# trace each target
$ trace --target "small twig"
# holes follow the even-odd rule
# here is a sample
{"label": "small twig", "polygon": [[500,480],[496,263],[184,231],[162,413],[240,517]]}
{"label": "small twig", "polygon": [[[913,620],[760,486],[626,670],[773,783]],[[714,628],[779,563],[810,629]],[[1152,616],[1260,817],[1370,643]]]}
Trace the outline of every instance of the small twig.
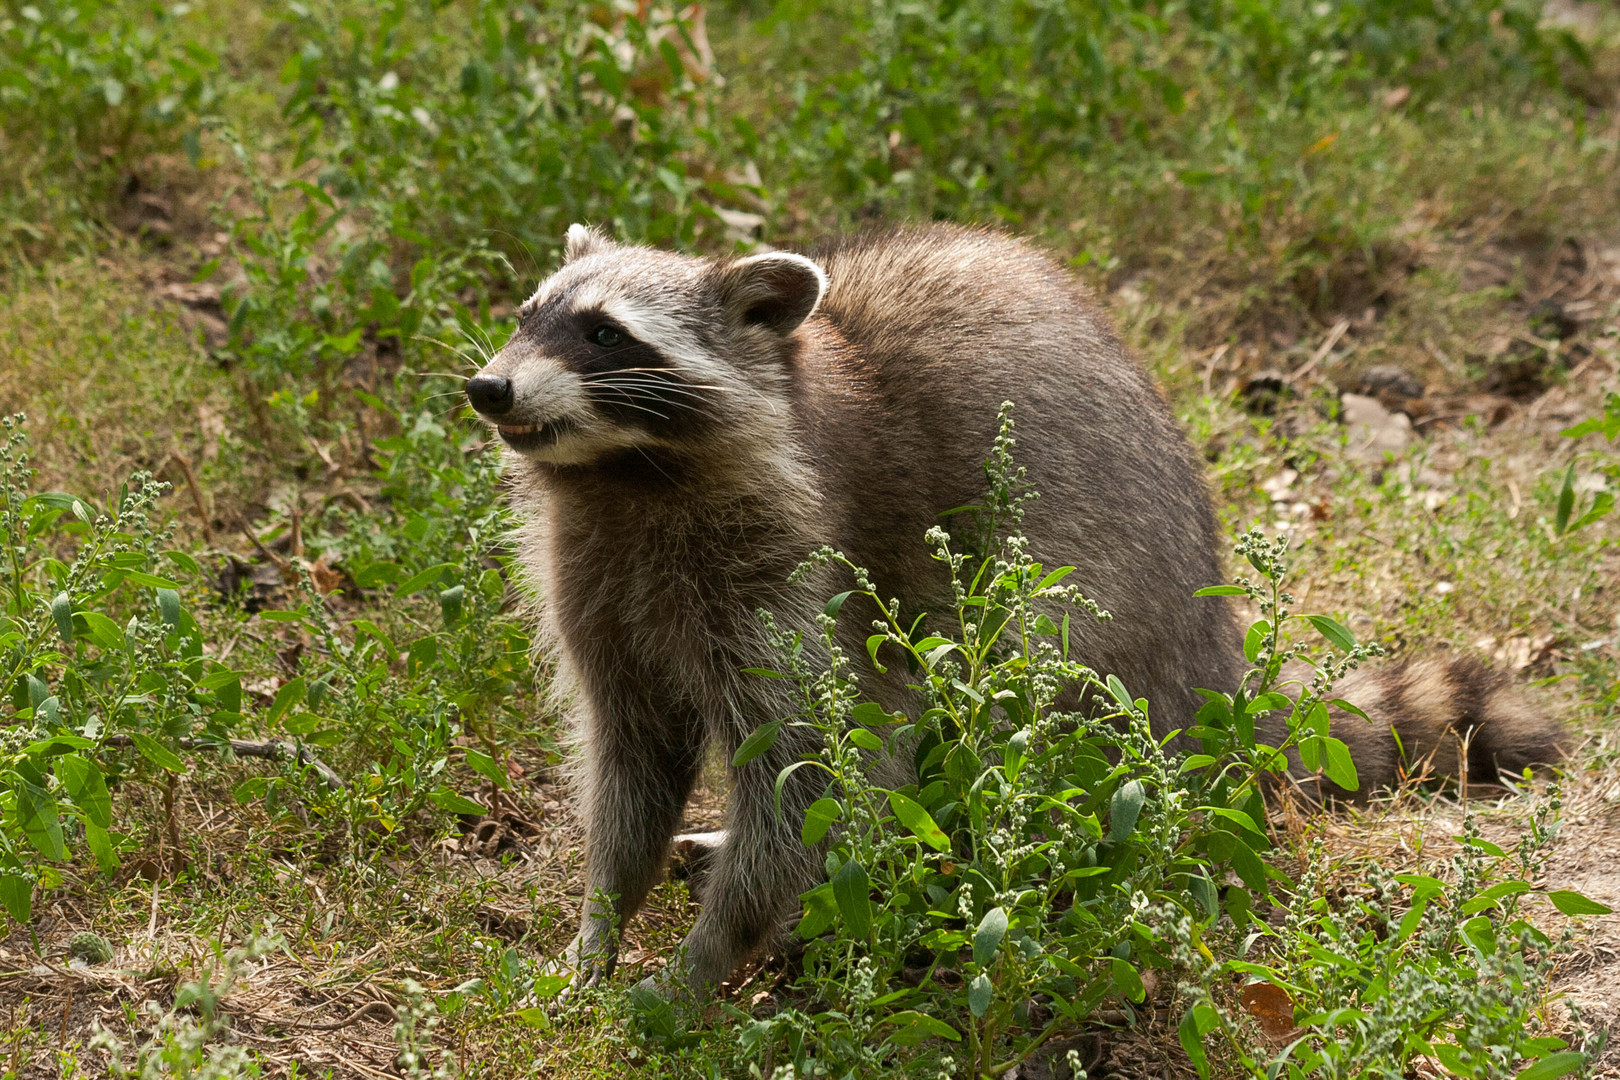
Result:
{"label": "small twig", "polygon": [[1213,372],[1230,349],[1230,343],[1223,343],[1214,350],[1204,368],[1202,379],[1202,387],[1205,397],[1210,396],[1212,392],[1211,384]]}
{"label": "small twig", "polygon": [[369,1014],[378,1014],[378,1018],[395,1023],[399,1018],[393,1007],[386,1002],[374,1000],[361,1006],[342,1019],[334,1022],[325,1022],[319,1023],[257,1015],[253,1018],[265,1024],[314,1031],[333,1031],[342,1029],[350,1026]]}
{"label": "small twig", "polygon": [[[294,760],[301,766],[313,769],[331,790],[347,790],[347,785],[339,775],[312,753],[308,747],[278,740],[257,741],[230,739],[223,743],[208,739],[184,738],[178,741],[183,748],[195,750],[219,750],[228,745],[233,754],[239,757],[249,757],[275,761]],[[104,744],[125,748],[133,746],[134,740],[125,735],[112,735]]]}
{"label": "small twig", "polygon": [[263,557],[270,561],[280,569],[285,571],[290,567],[288,561],[271,550],[263,544],[247,521],[239,515],[237,519],[239,528]]}
{"label": "small twig", "polygon": [[291,532],[289,552],[294,559],[301,559],[304,553],[302,530],[302,517],[301,494],[294,504],[291,513]]}
{"label": "small twig", "polygon": [[1312,371],[1332,350],[1351,326],[1348,319],[1340,319],[1332,328],[1326,338],[1303,366],[1286,377],[1285,381],[1291,383],[1299,380]]}
{"label": "small twig", "polygon": [[164,805],[169,844],[172,849],[173,872],[177,873],[183,865],[179,839],[178,818],[176,811],[176,794],[179,776],[171,771],[167,778],[167,784],[164,794]]}
{"label": "small twig", "polygon": [[179,466],[198,514],[206,543],[212,548],[215,542],[210,520],[210,515],[189,459],[177,451],[171,453],[171,460]]}

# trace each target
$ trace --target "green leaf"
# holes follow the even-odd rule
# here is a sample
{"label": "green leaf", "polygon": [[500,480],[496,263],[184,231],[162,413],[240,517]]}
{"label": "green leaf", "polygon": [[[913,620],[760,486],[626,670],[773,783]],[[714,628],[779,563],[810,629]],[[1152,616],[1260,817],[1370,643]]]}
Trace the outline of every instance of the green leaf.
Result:
{"label": "green leaf", "polygon": [[897,792],[890,792],[888,797],[890,805],[897,817],[913,834],[938,851],[949,852],[951,848],[950,839],[939,827],[927,810],[908,797]]}
{"label": "green leaf", "polygon": [[1109,840],[1119,842],[1130,836],[1134,831],[1141,811],[1145,803],[1145,789],[1140,781],[1132,780],[1118,787],[1111,798]]}
{"label": "green leaf", "polygon": [[806,811],[804,824],[801,829],[801,840],[804,845],[811,846],[819,843],[825,836],[833,823],[841,817],[841,808],[833,798],[822,798],[813,803]]}
{"label": "green leaf", "polygon": [[994,987],[987,974],[981,973],[970,982],[968,994],[970,1012],[976,1018],[981,1018],[987,1013],[994,996]]}
{"label": "green leaf", "polygon": [[354,575],[356,584],[359,588],[371,588],[395,582],[404,571],[397,563],[383,561],[368,564]]}
{"label": "green leaf", "polygon": [[509,778],[492,757],[474,749],[468,748],[464,750],[466,762],[470,768],[499,787],[509,790],[511,786]]}
{"label": "green leaf", "polygon": [[960,1042],[962,1035],[948,1024],[936,1018],[914,1010],[903,1010],[885,1017],[882,1022],[895,1025],[895,1029],[887,1036],[888,1042],[901,1047],[911,1047],[930,1037],[935,1037]]}
{"label": "green leaf", "polygon": [[1477,1075],[1462,1058],[1461,1048],[1454,1044],[1448,1043],[1434,1043],[1432,1047],[1433,1052],[1448,1072],[1459,1077]]}
{"label": "green leaf", "polygon": [[886,634],[879,633],[869,636],[867,640],[867,650],[874,669],[880,673],[886,672],[886,667],[877,660],[877,653],[880,646],[889,640]]}
{"label": "green leaf", "polygon": [[85,842],[97,860],[99,866],[103,873],[110,875],[116,872],[121,864],[110,836],[106,829],[92,823],[85,823]]}
{"label": "green leaf", "polygon": [[883,743],[879,736],[863,727],[851,727],[848,733],[848,739],[858,747],[871,752],[879,752],[883,750]]}
{"label": "green leaf", "polygon": [[1219,897],[1216,887],[1209,877],[1202,873],[1189,875],[1188,887],[1190,892],[1212,919],[1219,914]]}
{"label": "green leaf", "polygon": [[1200,806],[1199,810],[1215,814],[1238,824],[1250,832],[1262,838],[1268,838],[1265,832],[1248,813],[1234,808],[1211,806]]}
{"label": "green leaf", "polygon": [[274,724],[290,709],[304,700],[307,690],[306,680],[302,677],[295,677],[281,686],[267,712],[265,718],[266,724]]}
{"label": "green leaf", "polygon": [[863,726],[872,727],[890,724],[905,719],[904,714],[890,714],[875,702],[863,702],[855,706],[851,711],[852,719]]}
{"label": "green leaf", "polygon": [[452,627],[460,619],[464,605],[465,591],[465,585],[458,584],[441,592],[439,596],[442,616],[446,627]]}
{"label": "green leaf", "polygon": [[72,618],[71,599],[65,591],[58,594],[53,601],[51,607],[52,614],[64,642],[71,642],[74,637],[74,628]]}
{"label": "green leaf", "polygon": [[39,854],[56,861],[66,857],[66,849],[62,843],[62,819],[57,813],[57,802],[46,790],[18,777],[12,789],[16,794],[16,818],[30,844],[39,849]]}
{"label": "green leaf", "polygon": [[838,594],[830,599],[824,609],[824,614],[830,618],[835,618],[839,613],[842,607],[854,590],[850,590]]}
{"label": "green leaf", "polygon": [[156,591],[160,613],[164,622],[172,627],[179,628],[182,607],[178,592],[172,589],[161,588]]}
{"label": "green leaf", "polygon": [[1515,1075],[1517,1080],[1555,1080],[1575,1072],[1586,1063],[1586,1054],[1574,1051],[1564,1051],[1547,1055]]}
{"label": "green leaf", "polygon": [[532,992],[538,1000],[548,1000],[554,998],[571,983],[572,975],[558,974],[556,975],[540,975],[535,978]]}
{"label": "green leaf", "polygon": [[1606,516],[1613,511],[1615,500],[1614,494],[1608,491],[1599,491],[1594,494],[1592,506],[1578,519],[1570,526],[1569,531],[1573,533]]}
{"label": "green leaf", "polygon": [[974,934],[973,951],[974,961],[982,967],[989,965],[994,958],[1008,929],[1009,920],[1006,912],[1001,906],[990,908],[983,917]]}
{"label": "green leaf", "polygon": [[1120,705],[1129,712],[1135,708],[1134,703],[1128,691],[1122,682],[1115,675],[1109,674],[1106,679],[1106,684],[1111,694]]}
{"label": "green leaf", "polygon": [[1353,634],[1345,627],[1330,617],[1319,615],[1308,615],[1304,617],[1333,645],[1342,652],[1347,653],[1354,649],[1356,643]]}
{"label": "green leaf", "polygon": [[1591,899],[1576,891],[1570,890],[1554,890],[1547,893],[1547,898],[1560,913],[1571,916],[1604,915],[1612,913],[1612,908]]}
{"label": "green leaf", "polygon": [[837,906],[833,897],[832,884],[829,882],[819,885],[801,896],[804,906],[804,913],[795,932],[804,940],[810,940],[820,935],[832,925],[837,915]]}
{"label": "green leaf", "polygon": [[169,579],[138,571],[126,569],[121,569],[114,572],[121,574],[125,579],[139,586],[161,589],[177,590],[181,587],[179,583]]}
{"label": "green leaf", "polygon": [[1496,928],[1488,916],[1479,915],[1463,923],[1461,929],[1464,936],[1483,955],[1489,955],[1495,952],[1497,941]]}
{"label": "green leaf", "polygon": [[547,1010],[539,1007],[530,1007],[516,1010],[511,1016],[524,1026],[544,1031],[551,1030],[551,1021]]}
{"label": "green leaf", "polygon": [[1402,918],[1398,930],[1396,941],[1403,942],[1412,936],[1422,923],[1429,901],[1428,896],[1424,896],[1416,902]]}
{"label": "green leaf", "polygon": [[161,768],[174,773],[185,773],[185,765],[179,757],[152,737],[140,732],[131,732],[130,737],[140,754]]}
{"label": "green leaf", "polygon": [[31,902],[34,880],[15,859],[6,859],[4,865],[0,865],[0,903],[15,921],[26,924],[31,919]]}
{"label": "green leaf", "polygon": [[1349,750],[1345,743],[1334,737],[1328,736],[1321,740],[1325,753],[1324,769],[1329,780],[1347,791],[1354,791],[1359,789],[1359,779]]}
{"label": "green leaf", "polygon": [[14,786],[18,822],[31,844],[49,859],[62,860],[66,855],[56,801],[49,793],[19,777]]}
{"label": "green leaf", "polygon": [[1145,1000],[1146,993],[1144,984],[1134,967],[1127,961],[1118,957],[1110,957],[1110,964],[1114,985],[1126,1000],[1139,1003]]}
{"label": "green leaf", "polygon": [[1246,590],[1240,586],[1230,585],[1218,585],[1199,589],[1193,595],[1194,597],[1215,596],[1241,596],[1247,594]]}
{"label": "green leaf", "polygon": [[870,928],[870,886],[867,873],[857,860],[849,858],[832,878],[832,889],[835,901],[851,936],[858,939],[867,938]]}
{"label": "green leaf", "polygon": [[1476,898],[1477,900],[1494,901],[1509,896],[1516,895],[1531,891],[1532,885],[1527,881],[1520,879],[1508,879],[1500,882],[1480,892]]}
{"label": "green leaf", "polygon": [[123,646],[123,629],[107,617],[97,612],[83,611],[73,613],[85,622],[87,631],[98,646],[107,651],[120,650]]}
{"label": "green leaf", "polygon": [[1058,583],[1075,571],[1076,566],[1063,566],[1047,574],[1037,585],[1035,591],[1037,595]]}
{"label": "green leaf", "polygon": [[112,822],[110,795],[101,772],[95,763],[77,754],[66,754],[56,760],[54,770],[71,800],[84,814],[88,822],[103,829],[111,828]]}
{"label": "green leaf", "polygon": [[1259,620],[1251,625],[1245,635],[1244,648],[1244,656],[1250,664],[1257,663],[1262,649],[1270,632],[1270,624],[1265,620]]}
{"label": "green leaf", "polygon": [[446,571],[455,568],[453,563],[441,563],[424,569],[404,582],[395,589],[394,594],[396,598],[408,597],[436,583]]}
{"label": "green leaf", "polygon": [[740,767],[767,751],[773,746],[780,733],[783,721],[777,720],[763,724],[745,739],[734,754],[731,763],[733,767]]}
{"label": "green leaf", "polygon": [[1575,502],[1574,482],[1576,467],[1575,461],[1571,461],[1564,476],[1555,512],[1555,532],[1559,535],[1565,534]]}
{"label": "green leaf", "polygon": [[1206,1080],[1210,1075],[1209,1061],[1202,1041],[1204,1036],[1218,1024],[1218,1017],[1207,1003],[1199,1002],[1187,1010],[1178,1028],[1178,1039],[1202,1080]]}
{"label": "green leaf", "polygon": [[488,810],[480,804],[464,797],[447,787],[442,786],[429,794],[429,800],[437,807],[448,812],[483,817]]}
{"label": "green leaf", "polygon": [[201,572],[201,566],[195,558],[186,552],[177,550],[168,550],[161,553],[167,558],[176,564],[187,574],[196,575]]}

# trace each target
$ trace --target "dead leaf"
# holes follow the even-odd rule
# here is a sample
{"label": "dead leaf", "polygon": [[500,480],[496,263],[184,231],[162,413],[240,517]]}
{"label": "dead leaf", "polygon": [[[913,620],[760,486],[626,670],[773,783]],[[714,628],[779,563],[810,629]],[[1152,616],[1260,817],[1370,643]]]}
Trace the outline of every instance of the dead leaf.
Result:
{"label": "dead leaf", "polygon": [[1288,1040],[1298,1031],[1294,1023],[1294,1004],[1286,992],[1268,982],[1255,982],[1242,987],[1240,997],[1245,1009],[1255,1018],[1268,1038],[1280,1042]]}
{"label": "dead leaf", "polygon": [[331,594],[344,586],[345,582],[344,572],[329,565],[324,556],[307,565],[311,576],[319,592],[323,595]]}

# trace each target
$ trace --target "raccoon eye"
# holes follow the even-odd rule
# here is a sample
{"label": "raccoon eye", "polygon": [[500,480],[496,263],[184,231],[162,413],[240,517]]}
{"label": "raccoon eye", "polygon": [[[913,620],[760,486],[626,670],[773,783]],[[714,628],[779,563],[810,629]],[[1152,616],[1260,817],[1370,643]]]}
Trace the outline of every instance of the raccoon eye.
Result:
{"label": "raccoon eye", "polygon": [[603,325],[594,329],[588,336],[588,340],[597,345],[604,348],[612,348],[622,343],[624,336],[620,331],[609,325]]}

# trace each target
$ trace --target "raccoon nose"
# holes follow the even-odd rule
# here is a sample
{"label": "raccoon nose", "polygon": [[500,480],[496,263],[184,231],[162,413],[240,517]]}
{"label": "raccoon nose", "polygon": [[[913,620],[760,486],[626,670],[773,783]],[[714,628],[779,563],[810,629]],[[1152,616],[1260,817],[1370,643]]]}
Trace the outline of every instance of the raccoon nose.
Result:
{"label": "raccoon nose", "polygon": [[500,416],[509,411],[513,403],[513,387],[510,379],[502,376],[481,374],[468,379],[465,385],[465,391],[471,404],[479,413],[491,416]]}

